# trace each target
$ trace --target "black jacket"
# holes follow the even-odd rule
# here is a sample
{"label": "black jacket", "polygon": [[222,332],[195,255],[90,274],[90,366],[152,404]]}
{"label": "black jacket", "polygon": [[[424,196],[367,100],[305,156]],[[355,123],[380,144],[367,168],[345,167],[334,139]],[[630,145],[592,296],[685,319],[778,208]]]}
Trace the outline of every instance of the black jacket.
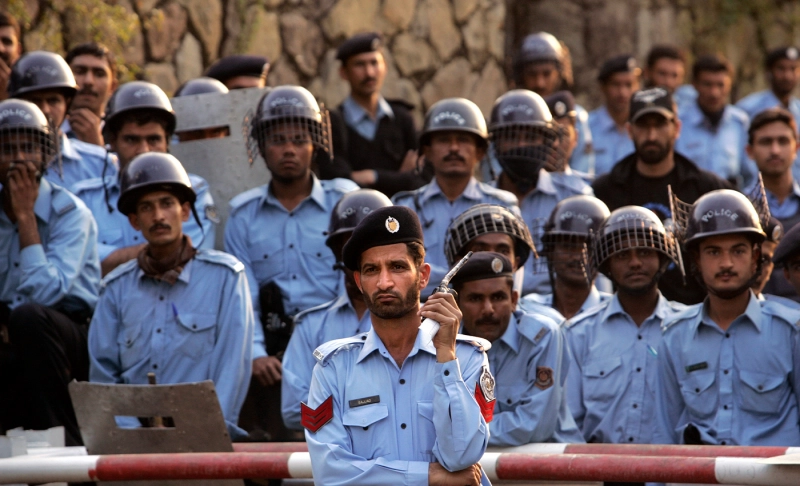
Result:
{"label": "black jacket", "polygon": [[[611,211],[627,205],[644,205],[651,201],[634,200],[633,191],[628,190],[634,183],[634,176],[636,168],[636,154],[634,153],[618,162],[610,172],[597,178],[592,185],[596,197],[605,202]],[[690,160],[676,152],[674,156],[678,182],[672,189],[679,199],[690,204],[694,203],[699,197],[708,192],[719,189],[735,189],[729,182],[699,168]],[[659,288],[666,298],[689,305],[702,302],[706,295],[705,291],[692,275],[688,274],[690,270],[690,263],[684,253],[684,264],[687,274],[684,285],[683,279],[677,266],[671,265],[659,281]],[[664,195],[668,191],[664,186]]]}
{"label": "black jacket", "polygon": [[415,171],[398,173],[407,152],[417,148],[417,136],[410,110],[412,107],[403,101],[387,100],[394,113],[394,117],[383,117],[379,122],[374,139],[370,141],[365,139],[345,123],[341,105],[330,113],[334,155],[332,164],[322,164],[319,169],[321,179],[329,179],[337,177],[350,178],[353,171],[370,169],[377,171],[377,183],[370,188],[381,191],[390,197],[397,192],[416,189],[429,182],[433,176],[430,166],[419,172]]}

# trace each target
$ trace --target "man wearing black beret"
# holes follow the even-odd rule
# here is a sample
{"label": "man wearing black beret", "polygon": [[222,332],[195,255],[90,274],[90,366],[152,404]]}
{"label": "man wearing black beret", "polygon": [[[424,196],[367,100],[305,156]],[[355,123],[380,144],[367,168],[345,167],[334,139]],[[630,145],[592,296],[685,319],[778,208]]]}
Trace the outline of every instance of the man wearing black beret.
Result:
{"label": "man wearing black beret", "polygon": [[414,107],[402,100],[387,100],[380,94],[386,74],[386,64],[382,53],[383,41],[379,33],[363,33],[354,36],[344,42],[337,51],[337,59],[341,62],[340,77],[351,85],[351,93],[338,108],[331,111],[331,119],[335,159],[333,163],[320,167],[322,179],[338,177],[350,178],[361,186],[378,190],[391,197],[395,192],[416,189],[431,179],[431,171],[421,174],[417,171],[416,132],[410,111]]}
{"label": "man wearing black beret", "polygon": [[795,290],[796,294],[800,296],[800,223],[791,228],[783,237],[775,250],[772,260],[776,267],[783,268],[784,276]]}
{"label": "man wearing black beret", "polygon": [[[330,483],[349,484],[356,479],[365,484],[490,484],[478,463],[486,449],[489,437],[488,425],[494,404],[494,380],[490,372],[485,352],[491,345],[480,338],[456,338],[462,314],[450,293],[436,293],[420,308],[419,297],[430,275],[430,266],[424,262],[423,232],[416,214],[406,207],[391,206],[374,210],[359,223],[343,250],[343,263],[352,270],[371,315],[372,330],[353,337],[331,341],[314,350],[315,365],[307,403],[299,404],[315,477]],[[432,341],[425,338],[419,327],[427,317],[441,324]]]}
{"label": "man wearing black beret", "polygon": [[270,64],[267,58],[263,56],[247,55],[231,55],[219,59],[208,68],[204,75],[221,81],[229,90],[256,87],[262,88],[266,86],[266,78],[269,72]]}
{"label": "man wearing black beret", "polygon": [[519,295],[513,288],[513,267],[509,259],[500,253],[488,252],[477,252],[465,264],[451,282],[458,295],[458,302],[463,314],[462,323],[464,333],[486,339],[493,344],[487,352],[491,371],[496,379],[497,399],[494,406],[489,445],[497,447],[506,447],[545,442],[585,442],[568,408],[564,389],[570,358],[559,325],[551,318],[516,310]]}

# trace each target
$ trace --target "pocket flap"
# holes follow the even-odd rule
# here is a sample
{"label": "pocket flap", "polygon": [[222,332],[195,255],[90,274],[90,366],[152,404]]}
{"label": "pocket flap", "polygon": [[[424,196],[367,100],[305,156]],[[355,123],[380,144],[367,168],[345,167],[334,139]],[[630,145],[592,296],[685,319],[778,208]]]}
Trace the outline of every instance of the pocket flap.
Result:
{"label": "pocket flap", "polygon": [[198,332],[214,327],[216,323],[216,316],[211,314],[186,313],[177,315],[177,321],[185,328],[191,331]]}
{"label": "pocket flap", "polygon": [[417,407],[418,405],[418,413],[422,416],[431,421],[433,421],[433,402],[418,402]]}
{"label": "pocket flap", "polygon": [[594,377],[601,378],[607,376],[622,365],[622,358],[617,356],[618,357],[610,357],[591,361],[584,366],[584,375],[588,377]]}
{"label": "pocket flap", "polygon": [[131,347],[140,335],[142,326],[140,324],[126,325],[123,330],[119,334],[117,339],[117,343],[122,346]]}
{"label": "pocket flap", "polygon": [[388,406],[381,404],[375,404],[349,409],[343,414],[342,423],[346,426],[353,426],[366,427],[388,416]]}
{"label": "pocket flap", "polygon": [[711,387],[715,381],[716,377],[716,370],[709,370],[707,371],[690,373],[686,382],[685,388],[691,393],[699,394]]}
{"label": "pocket flap", "polygon": [[739,376],[742,382],[755,391],[761,393],[767,392],[776,389],[785,381],[785,377],[778,375],[746,370],[739,370]]}

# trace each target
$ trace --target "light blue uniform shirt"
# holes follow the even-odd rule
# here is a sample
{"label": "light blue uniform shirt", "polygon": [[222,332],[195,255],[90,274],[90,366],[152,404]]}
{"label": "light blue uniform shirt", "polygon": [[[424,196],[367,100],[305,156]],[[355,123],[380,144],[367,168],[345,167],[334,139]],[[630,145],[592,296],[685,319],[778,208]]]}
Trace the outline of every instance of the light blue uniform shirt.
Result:
{"label": "light blue uniform shirt", "polygon": [[493,420],[490,425],[491,435],[488,445],[498,447],[507,447],[546,442],[585,442],[568,409],[565,388],[569,365],[569,352],[558,324],[553,319],[517,311],[512,314],[507,330],[501,338],[492,343],[492,347],[487,353],[491,371],[496,381],[496,398]]}
{"label": "light blue uniform shirt", "polygon": [[[553,293],[543,294],[530,293],[519,300],[519,308],[526,312],[535,314],[540,312],[541,307],[546,307],[557,313],[563,322],[563,317],[553,305]],[[612,298],[613,294],[599,291],[595,285],[592,286],[589,294],[579,310],[575,315],[576,317],[594,307],[606,302]]]}
{"label": "light blue uniform shirt", "polygon": [[[281,289],[285,313],[292,315],[334,299],[338,294],[341,276],[333,267],[335,263],[334,255],[326,244],[324,232],[328,227],[331,211],[343,194],[359,188],[354,182],[344,179],[336,179],[320,181],[313,175],[312,193],[300,203],[293,211],[289,212],[274,195],[269,185],[260,186],[238,195],[230,201],[231,210],[225,229],[225,250],[238,258],[245,266],[256,316],[260,317],[259,288],[273,280]],[[259,324],[255,331],[254,359],[266,356],[263,330]]]}
{"label": "light blue uniform shirt", "polygon": [[[61,133],[60,142],[61,173],[59,173],[58,160],[53,160],[44,174],[44,178],[53,183],[74,191],[75,184],[88,179],[99,178],[103,176],[115,176],[119,173],[117,158],[102,147],[75,139],[71,139]],[[103,173],[105,165],[105,174]]]}
{"label": "light blue uniform shirt", "polygon": [[394,119],[394,113],[388,102],[381,96],[379,97],[378,108],[374,120],[367,111],[352,98],[352,96],[348,96],[342,103],[343,116],[345,123],[353,129],[366,140],[373,140],[379,123],[382,118],[386,116]]}
{"label": "light blue uniform shirt", "polygon": [[369,331],[371,327],[371,319],[368,309],[360,321],[346,292],[343,291],[337,298],[332,301],[302,312],[296,316],[295,326],[282,360],[281,398],[283,422],[289,429],[302,430],[300,408],[300,402],[307,402],[313,369],[316,363],[313,352],[316,348],[329,341],[349,337]]}
{"label": "light blue uniform shirt", "polygon": [[[127,216],[118,211],[117,205],[121,192],[119,178],[116,174],[103,179],[97,178],[76,183],[72,191],[85,203],[92,213],[99,226],[98,245],[100,260],[104,260],[113,252],[122,248],[147,243],[141,232],[133,228]],[[217,220],[215,205],[206,180],[193,174],[188,175],[197,196],[195,208],[203,226],[199,227],[192,214],[183,225],[183,232],[191,238],[193,246],[204,249],[212,249],[214,245]],[[109,196],[106,202],[106,191]]]}
{"label": "light blue uniform shirt", "polygon": [[0,300],[13,309],[23,304],[32,303],[53,307],[60,303],[68,311],[87,310],[81,308],[83,304],[93,310],[97,301],[101,274],[97,251],[97,225],[85,205],[66,189],[42,179],[34,208],[41,244],[31,245],[21,250],[17,223],[11,222],[4,211],[0,211],[0,246],[3,250],[3,255],[0,259]]}
{"label": "light blue uniform shirt", "polygon": [[588,124],[592,132],[595,158],[595,165],[594,176],[597,177],[610,171],[617,162],[634,152],[634,145],[626,129],[621,131],[609,114],[605,105],[590,112]]}
{"label": "light blue uniform shirt", "polygon": [[800,446],[800,433],[797,398],[800,387],[800,349],[797,325],[800,315],[799,311],[769,300],[759,301],[752,293],[744,314],[737,317],[725,332],[709,318],[705,303],[695,305],[665,321],[663,340],[659,348],[657,443],[683,443],[685,429],[690,423],[698,429],[702,442],[714,445]]}
{"label": "light blue uniform shirt", "polygon": [[[771,89],[767,89],[749,95],[737,102],[736,106],[746,112],[751,119],[761,112],[769,108],[780,107],[788,110],[793,116],[796,122],[800,127],[800,99],[794,96],[790,96],[788,107],[783,105]],[[800,179],[800,154],[795,159],[793,167],[793,174],[795,179]]]}
{"label": "light blue uniform shirt", "polygon": [[757,176],[758,170],[754,162],[749,159],[745,151],[748,139],[747,132],[749,125],[749,118],[745,112],[731,104],[726,106],[718,126],[714,128],[696,103],[684,104],[678,114],[682,124],[680,136],[675,143],[675,150],[693,161],[699,168],[713,173],[722,178],[730,180],[738,180],[747,184],[753,181]]}
{"label": "light blue uniform shirt", "polygon": [[680,114],[680,111],[685,104],[695,103],[698,95],[695,87],[691,84],[684,84],[679,86],[672,95]]}
{"label": "light blue uniform shirt", "polygon": [[[781,220],[785,219],[794,218],[800,211],[800,185],[795,178],[793,181],[792,192],[781,203],[775,195],[765,188],[766,197],[771,216]],[[755,188],[755,184],[750,184],[743,192],[750,194]],[[789,230],[791,228],[784,228],[784,233]]]}
{"label": "light blue uniform shirt", "polygon": [[174,285],[146,276],[134,259],[112,270],[103,281],[100,298],[89,329],[90,381],[99,383],[148,384],[147,373],[154,372],[159,384],[189,383],[212,379],[229,430],[233,433],[242,433],[237,426],[238,415],[247,393],[251,374],[254,319],[247,282],[243,265],[232,256],[213,250],[201,250],[185,266]]}
{"label": "light blue uniform shirt", "polygon": [[593,175],[596,163],[594,148],[594,137],[589,122],[589,115],[585,109],[581,105],[575,104],[576,116],[576,122],[575,126],[577,135],[577,144],[570,158],[569,166],[575,170]]}
{"label": "light blue uniform shirt", "polygon": [[451,203],[442,192],[435,177],[429,184],[416,190],[397,193],[392,199],[394,204],[411,208],[418,216],[424,233],[425,261],[431,265],[430,283],[422,293],[422,298],[427,298],[439,284],[450,269],[444,251],[444,243],[447,229],[455,218],[468,209],[477,204],[493,204],[505,207],[518,215],[517,199],[512,193],[498,189],[487,184],[479,182],[473,177],[459,197]]}
{"label": "light blue uniform shirt", "polygon": [[656,424],[656,382],[658,357],[655,353],[661,339],[661,325],[664,319],[685,307],[681,304],[670,302],[660,294],[654,313],[638,327],[622,308],[616,295],[610,300],[574,318],[564,328],[573,361],[567,379],[567,392],[569,408],[588,443],[652,443]]}
{"label": "light blue uniform shirt", "polygon": [[[473,394],[482,393],[477,386],[484,369],[488,374],[488,361],[482,349],[462,340],[457,343],[456,351],[457,359],[446,363],[436,363],[436,351],[432,343],[423,344],[419,333],[412,349],[400,369],[375,332],[327,343],[314,352],[319,364],[315,366],[307,404],[315,409],[332,396],[333,419],[315,432],[305,431],[316,485],[373,485],[382,484],[427,485],[429,464],[436,461],[449,471],[458,471],[479,462],[488,444],[489,430]],[[355,401],[373,397],[372,403],[359,406]],[[484,473],[482,484],[490,484]]]}

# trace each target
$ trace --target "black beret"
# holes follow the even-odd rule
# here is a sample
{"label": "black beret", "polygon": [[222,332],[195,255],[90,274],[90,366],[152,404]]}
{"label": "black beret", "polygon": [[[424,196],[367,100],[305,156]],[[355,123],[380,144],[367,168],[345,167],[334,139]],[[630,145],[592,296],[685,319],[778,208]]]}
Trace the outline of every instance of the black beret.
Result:
{"label": "black beret", "polygon": [[344,63],[351,57],[362,53],[379,51],[383,44],[382,37],[379,33],[371,32],[367,33],[357,34],[348,39],[339,46],[336,53],[336,59]]}
{"label": "black beret", "polygon": [[784,234],[775,250],[772,260],[776,265],[782,265],[786,263],[788,259],[800,253],[800,224],[797,224]]}
{"label": "black beret", "polygon": [[570,91],[562,90],[545,97],[545,101],[550,110],[551,114],[554,118],[573,117],[573,118],[577,116],[574,97]]}
{"label": "black beret", "polygon": [[602,66],[597,77],[598,81],[605,83],[613,74],[627,72],[634,72],[639,70],[638,64],[635,58],[630,55],[621,55],[606,60]]}
{"label": "black beret", "polygon": [[768,53],[765,60],[765,65],[768,70],[778,61],[783,59],[796,60],[800,57],[800,52],[796,47],[790,46],[785,46],[773,50]]}
{"label": "black beret", "polygon": [[467,282],[486,279],[502,277],[513,277],[513,272],[511,263],[507,257],[499,253],[480,251],[474,253],[466,263],[451,280],[451,283],[454,287],[462,285]]}
{"label": "black beret", "polygon": [[348,269],[355,271],[359,270],[359,264],[362,253],[370,248],[400,243],[417,242],[424,245],[423,232],[418,218],[415,212],[407,207],[399,206],[390,206],[374,210],[357,225],[348,241],[343,248],[343,262]]}
{"label": "black beret", "polygon": [[245,55],[230,55],[222,58],[213,63],[206,71],[204,75],[218,80],[224,82],[232,78],[239,76],[243,76],[260,77],[263,73],[265,65],[270,65],[268,60],[265,56]]}

